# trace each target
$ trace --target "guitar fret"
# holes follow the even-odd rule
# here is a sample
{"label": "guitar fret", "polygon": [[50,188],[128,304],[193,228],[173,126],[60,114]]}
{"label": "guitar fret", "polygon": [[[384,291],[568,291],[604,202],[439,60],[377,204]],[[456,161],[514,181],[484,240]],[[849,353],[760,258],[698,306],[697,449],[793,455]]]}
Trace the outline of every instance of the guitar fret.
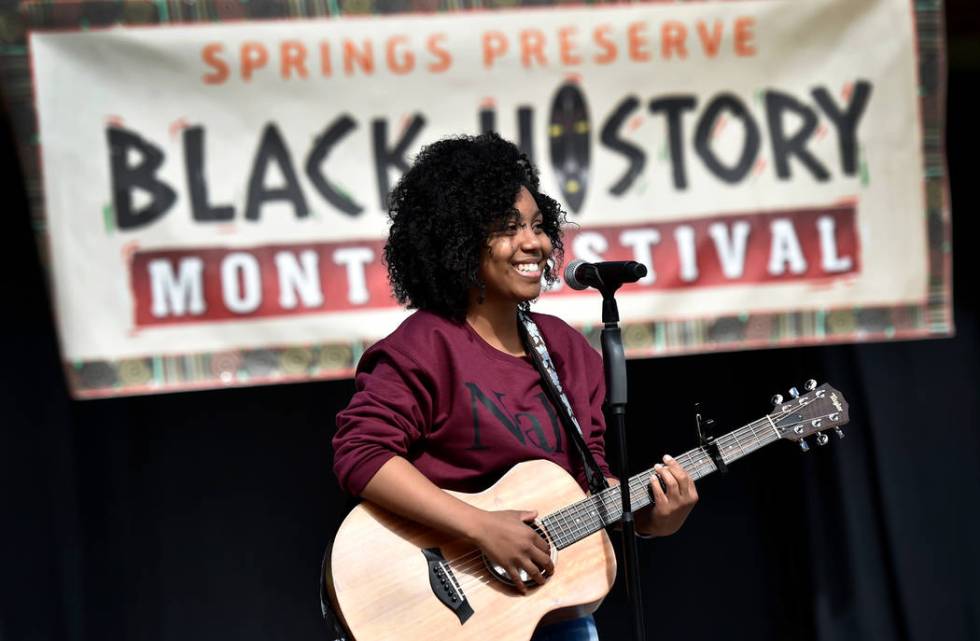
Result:
{"label": "guitar fret", "polygon": [[559,548],[568,544],[569,540],[567,526],[564,522],[564,508],[546,518],[550,518],[554,523],[556,527],[556,531],[554,537],[554,541]]}
{"label": "guitar fret", "polygon": [[750,424],[754,435],[755,435],[757,443],[756,449],[763,447],[769,441],[763,441],[768,435],[767,431],[763,427],[763,423],[757,421]]}
{"label": "guitar fret", "polygon": [[751,423],[747,426],[750,431],[751,429],[752,437],[752,442],[750,445],[750,452],[755,451],[759,446],[759,439],[757,434],[755,430],[754,424]]}
{"label": "guitar fret", "polygon": [[769,424],[772,430],[776,435],[777,439],[779,438],[779,433],[774,422],[773,422],[771,417],[770,415],[766,415],[766,417],[765,417]]}
{"label": "guitar fret", "polygon": [[564,508],[561,512],[561,516],[562,526],[564,531],[563,536],[563,546],[570,544],[575,540],[573,524],[569,516],[569,508]]}
{"label": "guitar fret", "polygon": [[552,515],[549,515],[541,520],[544,529],[547,535],[549,540],[553,542],[557,545],[559,539],[556,522]]}
{"label": "guitar fret", "polygon": [[569,542],[576,540],[578,532],[577,533],[576,516],[575,517],[576,509],[573,504],[564,510],[568,529],[569,531]]}
{"label": "guitar fret", "polygon": [[756,450],[780,438],[777,430],[770,434],[767,415],[765,420],[756,421],[750,424],[751,428],[756,436],[757,442]]}
{"label": "guitar fret", "polygon": [[599,519],[599,507],[596,500],[591,500],[582,506],[580,521],[577,523],[579,536],[584,537],[597,523]]}
{"label": "guitar fret", "polygon": [[581,536],[583,519],[588,519],[588,506],[587,505],[578,504],[572,512],[572,528],[575,535],[577,537]]}
{"label": "guitar fret", "polygon": [[732,445],[733,437],[733,433],[730,433],[722,437],[722,439],[727,439],[727,445],[725,445],[724,449],[720,448],[719,450],[722,454],[722,459],[726,464],[737,459],[737,457],[727,458],[726,459],[725,454],[731,455],[733,453],[731,451],[734,445]]}
{"label": "guitar fret", "polygon": [[568,542],[567,531],[563,522],[562,516],[560,513],[555,515],[555,525],[557,526],[557,530],[555,538],[556,545],[563,545]]}
{"label": "guitar fret", "polygon": [[[599,530],[622,519],[621,490],[617,488],[610,488],[563,508],[548,516],[560,531],[553,539],[560,549],[566,547]],[[771,418],[767,416],[720,437],[714,440],[721,458],[726,464],[736,460],[780,438]],[[699,480],[718,470],[715,461],[705,448],[699,446],[675,457],[694,481]],[[640,509],[655,502],[649,487],[655,469],[649,469],[628,479],[631,509]]]}
{"label": "guitar fret", "polygon": [[583,536],[602,528],[604,524],[602,516],[606,512],[605,505],[605,494],[600,493],[597,497],[593,497],[593,500],[589,501],[590,508],[589,515],[588,527],[583,529]]}
{"label": "guitar fret", "polygon": [[573,507],[567,511],[565,516],[567,524],[569,544],[574,541],[578,540],[579,532],[579,528],[577,520],[578,518],[578,510]]}
{"label": "guitar fret", "polygon": [[741,453],[741,457],[745,455],[745,452],[738,438],[737,433],[738,430],[731,432],[732,437],[739,449]]}

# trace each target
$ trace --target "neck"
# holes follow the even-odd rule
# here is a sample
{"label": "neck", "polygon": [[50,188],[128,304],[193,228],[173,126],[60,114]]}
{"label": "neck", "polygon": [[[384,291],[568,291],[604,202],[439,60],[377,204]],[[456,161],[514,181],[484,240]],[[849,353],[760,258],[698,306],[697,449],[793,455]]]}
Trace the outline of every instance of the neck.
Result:
{"label": "neck", "polygon": [[[623,513],[619,486],[614,486],[543,517],[542,522],[559,549],[564,548],[587,536],[619,521]],[[751,423],[716,439],[719,453],[726,465],[781,438],[767,417]],[[694,481],[718,470],[711,456],[702,446],[675,457]],[[648,485],[655,471],[651,468],[628,479],[631,509],[638,510],[654,502]]]}
{"label": "neck", "polygon": [[517,305],[513,303],[497,304],[487,301],[481,303],[475,298],[471,303],[467,312],[466,321],[487,343],[504,352],[521,356],[524,352],[518,329],[516,317]]}

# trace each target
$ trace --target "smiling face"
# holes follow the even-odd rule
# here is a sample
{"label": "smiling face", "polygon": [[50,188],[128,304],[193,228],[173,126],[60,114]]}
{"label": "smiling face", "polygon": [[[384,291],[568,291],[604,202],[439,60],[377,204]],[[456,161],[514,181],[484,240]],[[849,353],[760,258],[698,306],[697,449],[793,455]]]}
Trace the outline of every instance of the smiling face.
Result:
{"label": "smiling face", "polygon": [[514,205],[518,215],[504,221],[501,228],[490,233],[488,247],[482,255],[479,275],[485,285],[484,300],[486,304],[513,306],[538,297],[541,292],[541,281],[547,260],[553,250],[551,240],[542,227],[543,217],[533,197],[525,187],[521,187]]}

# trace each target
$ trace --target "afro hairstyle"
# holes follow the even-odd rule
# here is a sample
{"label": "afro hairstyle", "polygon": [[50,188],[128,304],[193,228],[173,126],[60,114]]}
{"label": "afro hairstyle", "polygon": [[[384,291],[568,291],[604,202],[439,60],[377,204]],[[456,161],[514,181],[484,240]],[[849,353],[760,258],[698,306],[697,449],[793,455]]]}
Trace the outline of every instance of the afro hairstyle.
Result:
{"label": "afro hairstyle", "polygon": [[487,250],[490,235],[518,215],[514,205],[521,187],[525,187],[533,197],[543,217],[542,228],[554,245],[550,263],[545,270],[545,282],[553,285],[563,257],[562,230],[566,214],[555,200],[539,192],[537,172],[527,155],[495,133],[486,133],[478,136],[460,136],[443,139],[424,147],[389,196],[390,230],[384,253],[390,283],[396,299],[410,308],[429,310],[458,321],[465,319],[471,289],[484,287],[479,275],[482,252]]}

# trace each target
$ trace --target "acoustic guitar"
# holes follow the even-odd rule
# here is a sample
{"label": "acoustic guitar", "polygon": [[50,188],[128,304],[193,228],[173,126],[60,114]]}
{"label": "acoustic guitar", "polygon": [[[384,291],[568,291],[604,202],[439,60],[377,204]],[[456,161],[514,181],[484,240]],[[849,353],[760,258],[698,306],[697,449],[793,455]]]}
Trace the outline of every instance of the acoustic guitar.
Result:
{"label": "acoustic guitar", "polygon": [[[618,522],[623,514],[618,486],[588,497],[565,470],[549,461],[534,461],[517,464],[489,489],[475,494],[451,493],[460,499],[484,510],[533,509],[543,516],[531,524],[550,546],[555,569],[545,584],[540,586],[527,578],[528,594],[516,592],[507,574],[471,545],[363,501],[347,516],[338,531],[331,550],[327,581],[330,599],[356,641],[430,640],[437,641],[528,641],[539,623],[557,621],[594,612],[610,589],[616,574],[616,559],[605,528]],[[772,413],[675,458],[695,481],[725,465],[780,439],[796,441],[807,450],[806,437],[815,434],[818,444],[826,444],[828,429],[843,437],[840,427],[848,422],[848,406],[841,392],[808,380],[805,394],[776,404]],[[653,468],[628,479],[632,508],[639,509],[654,502],[649,486]]]}

